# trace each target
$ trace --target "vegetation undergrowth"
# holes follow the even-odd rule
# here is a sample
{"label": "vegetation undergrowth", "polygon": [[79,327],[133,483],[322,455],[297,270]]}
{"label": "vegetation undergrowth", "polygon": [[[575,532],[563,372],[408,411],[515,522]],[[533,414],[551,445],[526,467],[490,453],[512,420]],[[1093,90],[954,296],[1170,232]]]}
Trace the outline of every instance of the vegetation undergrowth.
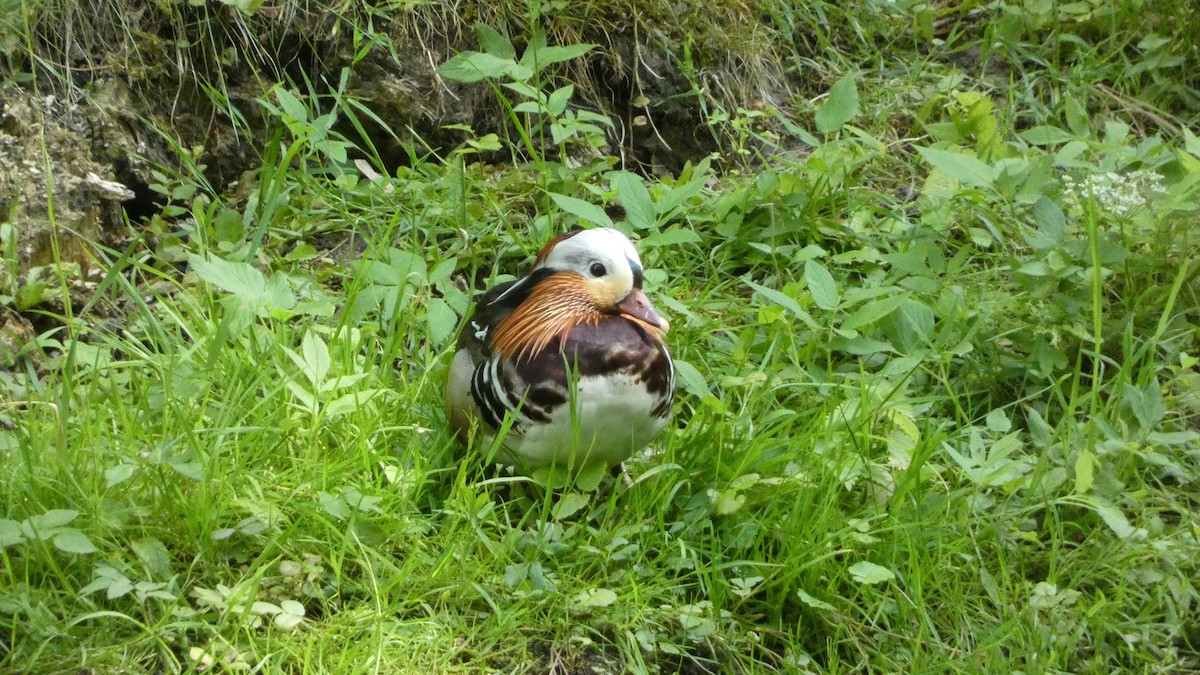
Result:
{"label": "vegetation undergrowth", "polygon": [[[256,176],[234,196],[211,188],[199,150],[181,149],[179,167],[159,171],[162,209],[125,248],[93,247],[102,276],[90,287],[76,285],[66,264],[17,273],[14,222],[1,224],[0,311],[36,314],[43,331],[15,349],[0,381],[0,663],[9,670],[508,672],[1168,672],[1200,667],[1198,482],[1200,478],[1199,141],[1184,112],[1194,105],[1169,34],[1118,24],[1144,5],[1125,3],[993,3],[942,11],[927,3],[866,3],[866,9],[770,7],[773,25],[839,50],[820,63],[797,60],[797,71],[821,74],[812,100],[708,111],[708,129],[729,150],[662,177],[637,174],[606,152],[613,119],[575,104],[575,88],[547,76],[547,67],[586,58],[590,44],[557,44],[535,27],[520,43],[480,23],[479,46],[440,65],[441,78],[492,90],[506,112],[508,136],[458,128],[469,140],[445,153],[415,146],[405,167],[389,167],[365,130],[372,114],[337,83],[283,82],[258,102],[272,132]],[[488,448],[459,448],[446,430],[441,395],[454,336],[476,290],[520,272],[548,237],[576,226],[620,227],[638,241],[648,293],[669,320],[680,391],[674,424],[620,480],[550,489],[479,466]],[[1133,73],[1137,54],[1158,59]]]}

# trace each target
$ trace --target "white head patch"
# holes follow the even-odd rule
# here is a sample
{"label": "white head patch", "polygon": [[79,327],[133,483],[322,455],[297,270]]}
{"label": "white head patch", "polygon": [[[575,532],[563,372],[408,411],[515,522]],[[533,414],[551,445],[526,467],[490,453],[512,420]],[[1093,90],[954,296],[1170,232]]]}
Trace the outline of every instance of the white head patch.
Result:
{"label": "white head patch", "polygon": [[619,231],[609,228],[600,228],[582,231],[556,244],[538,267],[566,271],[573,271],[590,280],[603,278],[628,293],[641,283],[642,264],[637,252],[627,237]]}
{"label": "white head patch", "polygon": [[[637,252],[627,237],[617,230],[609,228],[598,228],[578,232],[557,242],[533,270],[548,268],[555,271],[574,271],[588,281],[604,281],[618,291],[620,298],[642,285],[642,265]],[[530,275],[520,279],[492,301],[492,305],[502,303],[511,295],[521,291],[529,283]]]}

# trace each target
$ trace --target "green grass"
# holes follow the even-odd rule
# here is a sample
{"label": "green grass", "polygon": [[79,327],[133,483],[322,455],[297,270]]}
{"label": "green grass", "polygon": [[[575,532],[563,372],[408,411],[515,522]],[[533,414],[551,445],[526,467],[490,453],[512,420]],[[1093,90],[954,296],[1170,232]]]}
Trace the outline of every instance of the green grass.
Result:
{"label": "green grass", "polygon": [[[514,138],[479,136],[444,157],[414,153],[412,164],[369,179],[350,160],[373,154],[336,123],[364,113],[339,95],[306,96],[281,88],[263,101],[277,139],[263,148],[263,169],[240,197],[211,193],[194,154],[162,178],[165,211],[124,251],[94,247],[105,274],[75,305],[52,302],[77,284],[64,266],[0,278],[0,312],[21,310],[43,330],[0,374],[0,667],[16,671],[169,672],[204,668],[274,672],[1177,672],[1200,667],[1200,524],[1196,517],[1200,471],[1200,240],[1200,142],[1188,127],[1187,75],[1170,65],[1133,71],[1130,53],[1171,49],[1169,25],[1125,26],[1110,40],[1094,34],[1138,9],[1133,0],[1079,19],[1071,7],[899,8],[772,7],[777,31],[826,28],[819,90],[775,107],[711,110],[711,130],[729,151],[671,178],[644,178],[590,159],[607,122],[564,108],[538,73],[499,68],[490,83],[535,114],[512,113]],[[441,397],[456,328],[476,289],[522,271],[545,239],[577,224],[609,221],[634,234],[646,266],[647,292],[669,320],[681,387],[674,425],[629,470],[634,484],[551,490],[479,466],[488,448],[459,448],[446,429]]]}

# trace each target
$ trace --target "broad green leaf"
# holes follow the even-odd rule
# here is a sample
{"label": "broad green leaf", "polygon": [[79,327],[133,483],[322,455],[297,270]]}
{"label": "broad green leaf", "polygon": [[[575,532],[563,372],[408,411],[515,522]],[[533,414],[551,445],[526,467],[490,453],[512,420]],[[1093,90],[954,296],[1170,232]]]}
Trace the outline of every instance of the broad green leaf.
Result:
{"label": "broad green leaf", "polygon": [[[920,430],[917,426],[911,410],[904,408],[894,408],[889,411],[888,417],[902,434],[912,441],[920,440],[921,436]],[[907,468],[908,463],[907,460],[904,465],[897,468]],[[893,460],[893,466],[897,462]],[[906,446],[905,450],[910,449]]]}
{"label": "broad green leaf", "polygon": [[348,518],[350,514],[350,510],[345,501],[339,496],[321,491],[318,491],[318,498],[326,512],[335,518],[340,520],[344,520]]}
{"label": "broad green leaf", "polygon": [[427,267],[425,261],[420,257],[412,253],[393,248],[385,252],[384,259],[368,261],[364,266],[364,271],[370,280],[376,283],[387,285],[419,284],[425,281],[427,276]]}
{"label": "broad green leaf", "polygon": [[923,276],[911,276],[899,280],[898,285],[903,288],[914,292],[918,294],[934,295],[940,292],[943,288],[943,283],[939,280],[931,277]]}
{"label": "broad green leaf", "polygon": [[575,595],[571,600],[571,604],[574,609],[584,609],[609,606],[616,602],[618,595],[613,591],[606,588],[598,588],[594,589],[587,589]]}
{"label": "broad green leaf", "polygon": [[534,51],[546,48],[548,44],[546,32],[540,28],[536,28],[529,37],[526,44],[526,51],[534,50]]}
{"label": "broad green leaf", "polygon": [[538,485],[549,490],[557,490],[571,485],[571,475],[568,467],[556,465],[554,466],[537,468],[531,475],[532,480]]}
{"label": "broad green leaf", "polygon": [[912,353],[928,348],[932,340],[935,327],[935,317],[933,311],[923,303],[913,298],[904,298],[895,311],[881,325],[883,332],[893,345],[903,353]]}
{"label": "broad green leaf", "polygon": [[[906,297],[901,288],[892,285],[888,285],[868,288],[862,287],[857,287],[852,285],[845,290],[843,298],[843,306],[850,306],[857,305],[864,302],[881,298],[889,298],[902,296]],[[877,260],[885,260],[882,257]]]}
{"label": "broad green leaf", "polygon": [[1043,125],[1044,126],[1036,126],[1021,133],[1020,137],[1028,143],[1039,146],[1044,145],[1050,145],[1067,142],[1076,139],[1075,135],[1056,127]]}
{"label": "broad green leaf", "polygon": [[370,260],[363,263],[362,272],[373,283],[362,289],[355,300],[352,315],[358,316],[375,307],[382,305],[383,316],[390,320],[399,311],[406,309],[412,294],[412,290],[425,282],[427,278],[427,268],[424,260],[414,254],[396,249],[389,249],[382,260]]}
{"label": "broad green leaf", "polygon": [[22,543],[25,539],[20,524],[16,521],[8,519],[0,519],[0,549]]}
{"label": "broad green leaf", "polygon": [[1031,214],[1041,234],[1049,241],[1039,248],[1046,248],[1061,241],[1065,232],[1066,218],[1061,208],[1054,201],[1042,196],[1031,206]]}
{"label": "broad green leaf", "polygon": [[505,585],[511,588],[516,587],[528,579],[529,573],[529,564],[522,564],[520,565],[509,565],[505,567],[504,581]]}
{"label": "broad green leaf", "polygon": [[[338,301],[332,296],[319,291],[313,292],[312,286],[308,286],[307,293],[315,295],[312,299],[297,301],[293,294],[291,303],[282,309],[293,315],[306,315],[314,317],[330,318],[336,314],[338,309]],[[303,283],[307,285],[307,280]]]}
{"label": "broad green leaf", "polygon": [[303,622],[305,615],[305,609],[303,605],[297,601],[288,599],[281,601],[279,607],[281,611],[274,618],[273,622],[275,626],[283,630],[292,630],[298,626]]}
{"label": "broad green leaf", "polygon": [[1021,265],[1016,269],[1017,273],[1035,277],[1047,276],[1051,273],[1051,269],[1045,261],[1039,260],[1034,260]]}
{"label": "broad green leaf", "polygon": [[[523,81],[511,81],[502,83],[503,87],[515,92],[525,99],[536,102],[542,102],[545,96],[541,90],[533,85]],[[540,110],[538,107],[533,110]]]}
{"label": "broad green leaf", "polygon": [[219,241],[226,242],[237,242],[242,240],[245,235],[244,219],[242,214],[230,208],[222,208],[213,220],[212,226],[214,233]]}
{"label": "broad green leaf", "polygon": [[676,618],[690,640],[698,641],[707,638],[715,633],[717,628],[715,621],[707,615],[710,611],[702,605],[684,605]]}
{"label": "broad green leaf", "polygon": [[1155,426],[1165,417],[1166,409],[1163,399],[1161,388],[1157,381],[1152,381],[1144,388],[1139,388],[1131,384],[1125,384],[1122,396],[1122,406],[1132,412],[1144,430],[1148,430]]}
{"label": "broad green leaf", "polygon": [[1095,456],[1088,449],[1081,449],[1078,454],[1074,464],[1075,482],[1074,492],[1077,494],[1085,494],[1090,491],[1094,480],[1094,470],[1096,462]]}
{"label": "broad green leaf", "polygon": [[578,133],[578,127],[568,127],[558,122],[553,122],[550,126],[550,130],[552,142],[556,145],[561,145]]}
{"label": "broad green leaf", "polygon": [[1200,433],[1193,431],[1179,431],[1175,432],[1154,432],[1147,435],[1147,440],[1164,445],[1183,445],[1195,442],[1200,439]]}
{"label": "broad green leaf", "polygon": [[643,230],[652,228],[656,224],[657,214],[649,193],[641,178],[629,172],[620,171],[609,174],[610,183],[626,212],[627,220],[635,230]]}
{"label": "broad green leaf", "polygon": [[367,389],[343,395],[329,403],[324,412],[327,417],[334,418],[354,411],[388,390],[382,389]]}
{"label": "broad green leaf", "polygon": [[476,22],[474,28],[481,47],[485,53],[505,60],[515,60],[516,52],[510,40],[488,25],[482,22]]}
{"label": "broad green leaf", "polygon": [[1121,539],[1125,539],[1140,531],[1129,523],[1128,519],[1120,509],[1113,505],[1091,497],[1089,502],[1108,527]]}
{"label": "broad green leaf", "polygon": [[828,252],[823,248],[816,244],[809,244],[792,255],[793,259],[797,262],[805,262],[828,256]]}
{"label": "broad green leaf", "polygon": [[700,243],[701,239],[694,231],[678,226],[674,226],[659,233],[650,235],[642,239],[639,243],[640,247],[645,248],[649,248],[667,246],[675,246],[683,244]]}
{"label": "broad green leaf", "polygon": [[307,614],[303,605],[297,601],[288,599],[289,600],[282,600],[279,605],[281,610],[286,613],[295,616],[302,617]]}
{"label": "broad green leaf", "polygon": [[566,108],[568,102],[574,91],[574,85],[569,84],[554,91],[547,98],[546,105],[546,109],[549,114],[555,117],[562,115]]}
{"label": "broad green leaf", "polygon": [[490,78],[497,78],[508,76],[518,80],[528,79],[528,77],[516,77],[527,70],[516,70],[517,64],[510,58],[504,58],[486,53],[470,51],[458,54],[438,67],[436,71],[438,75],[444,78],[462,83],[474,83]]}
{"label": "broad green leaf", "polygon": [[116,577],[125,578],[121,574],[103,562],[96,565],[94,574],[95,578],[92,582],[81,588],[77,591],[80,596],[86,596],[101,590],[107,589],[113,582]]}
{"label": "broad green leaf", "polygon": [[137,470],[139,466],[132,464],[119,464],[105,470],[104,474],[107,487],[112,487],[121,483],[129,479]]}
{"label": "broad green leaf", "polygon": [[267,277],[265,287],[266,293],[265,297],[264,308],[268,310],[268,315],[274,318],[287,319],[294,315],[289,311],[295,306],[295,296],[285,273],[277,271],[268,278]]}
{"label": "broad green leaf", "polygon": [[940,258],[940,254],[932,243],[926,240],[915,242],[906,250],[886,254],[882,256],[893,269],[906,275],[919,276],[933,276],[937,274],[930,266],[930,260],[934,258]]}
{"label": "broad green leaf", "polygon": [[588,504],[589,500],[588,496],[578,492],[572,491],[562,496],[553,507],[552,514],[555,520],[562,520],[570,517]]}
{"label": "broad green leaf", "polygon": [[663,186],[663,192],[659,199],[657,206],[659,213],[665,214],[669,213],[689,200],[700,196],[710,176],[710,158],[706,157],[693,167],[686,165],[680,176],[680,182],[671,187]]}
{"label": "broad green leaf", "polygon": [[835,350],[858,356],[862,356],[894,351],[893,346],[888,342],[874,339],[861,335],[852,338],[838,337],[828,342],[829,348]]}
{"label": "broad green leaf", "polygon": [[195,272],[200,279],[224,291],[242,297],[265,300],[266,296],[266,280],[263,274],[249,263],[239,262],[232,262],[216,257],[206,259],[191,253],[188,257],[190,269]]}
{"label": "broad green leaf", "polygon": [[559,208],[581,220],[602,227],[613,228],[614,224],[603,208],[585,200],[569,196],[551,192],[549,196]]}
{"label": "broad green leaf", "polygon": [[315,145],[316,149],[336,164],[344,164],[348,161],[347,143],[343,141],[335,140],[318,141]]}
{"label": "broad green leaf", "polygon": [[609,475],[609,467],[603,462],[593,462],[581,468],[574,477],[574,487],[585,492],[593,492],[598,488],[605,477]]}
{"label": "broad green leaf", "polygon": [[253,615],[262,616],[267,616],[279,614],[283,611],[278,605],[263,601],[254,601],[248,611]]}
{"label": "broad green leaf", "polygon": [[686,390],[696,396],[701,398],[710,397],[712,393],[704,377],[699,370],[687,362],[680,359],[674,359],[676,377],[683,385]]}
{"label": "broad green leaf", "polygon": [[491,133],[475,138],[468,138],[466,142],[471,148],[481,151],[498,151],[503,147],[497,135],[493,133]]}
{"label": "broad green leaf", "polygon": [[428,282],[439,285],[439,289],[443,288],[442,283],[450,279],[457,268],[458,264],[458,258],[454,256],[450,256],[437,264],[428,274]]}
{"label": "broad green leaf", "polygon": [[313,385],[317,386],[326,379],[332,364],[328,348],[324,341],[315,331],[310,330],[305,333],[301,344],[302,368],[306,376]]}
{"label": "broad green leaf", "polygon": [[594,49],[598,45],[587,43],[583,43],[565,46],[547,46],[545,32],[539,28],[530,39],[527,47],[520,60],[520,64],[535,73],[555,63],[571,60],[579,57]]}
{"label": "broad green leaf", "polygon": [[895,579],[895,575],[891,570],[876,564],[866,561],[862,561],[848,568],[848,570],[854,579],[860,583],[872,585]]}
{"label": "broad green leaf", "polygon": [[71,528],[66,528],[59,532],[54,536],[53,543],[55,547],[67,553],[80,554],[89,554],[99,551],[86,535],[77,529]]}
{"label": "broad green leaf", "polygon": [[586,128],[594,133],[601,133],[601,130],[594,125],[600,124],[615,130],[617,126],[610,117],[589,111],[580,109],[572,111],[581,128]]}
{"label": "broad green leaf", "polygon": [[106,598],[110,600],[122,597],[132,591],[134,587],[133,583],[129,579],[122,576],[121,578],[113,580],[106,588]]}
{"label": "broad green leaf", "polygon": [[1002,409],[997,408],[990,411],[986,417],[986,426],[991,431],[1003,434],[1008,433],[1011,429],[1012,424],[1008,417]]}
{"label": "broad green leaf", "polygon": [[731,481],[729,485],[730,489],[740,490],[755,486],[763,481],[761,474],[753,472],[739,475]]}
{"label": "broad green leaf", "polygon": [[739,490],[724,490],[717,494],[714,503],[714,508],[716,515],[721,516],[729,515],[736,512],[745,504],[746,498]]}
{"label": "broad green leaf", "polygon": [[1066,97],[1064,110],[1068,128],[1076,135],[1081,137],[1088,136],[1091,131],[1091,117],[1088,113],[1084,103],[1077,97]]}
{"label": "broad green leaf", "polygon": [[[588,43],[584,43],[567,46],[551,46],[540,49],[535,52],[534,59],[536,63],[535,72],[539,71],[552,64],[572,60],[585,54],[599,45]],[[524,56],[528,56],[528,51]]]}
{"label": "broad green leaf", "polygon": [[1196,158],[1200,158],[1200,138],[1187,127],[1181,127],[1184,138],[1184,146],[1185,150]]}
{"label": "broad green leaf", "polygon": [[326,380],[319,389],[322,393],[336,391],[340,389],[352,386],[370,375],[369,373],[352,373],[350,374],[337,376]]}
{"label": "broad green leaf", "polygon": [[458,316],[442,298],[430,298],[426,304],[426,321],[429,328],[430,339],[433,344],[440,345],[453,334],[458,322]]}
{"label": "broad green leaf", "polygon": [[[513,107],[513,112],[521,114],[540,114],[543,112],[544,108],[543,104],[537,101],[525,101]],[[556,139],[556,143],[562,142]]]}
{"label": "broad green leaf", "polygon": [[302,384],[295,380],[289,380],[285,382],[286,388],[292,393],[305,409],[312,411],[316,409],[318,404],[317,399],[313,392],[308,391]]}
{"label": "broad green leaf", "polygon": [[168,578],[171,573],[171,563],[169,551],[160,540],[153,538],[145,538],[133,541],[130,547],[153,576],[162,579]]}
{"label": "broad green leaf", "polygon": [[1175,152],[1182,174],[1186,176],[1185,180],[1175,184],[1167,191],[1168,199],[1164,202],[1173,208],[1181,194],[1183,186],[1193,184],[1200,179],[1200,158],[1189,152],[1179,149]]}
{"label": "broad green leaf", "polygon": [[943,150],[925,147],[917,148],[923,159],[939,171],[948,176],[957,180],[963,184],[974,187],[989,188],[993,186],[997,177],[995,169],[971,154]]}
{"label": "broad green leaf", "polygon": [[1112,146],[1117,146],[1122,144],[1129,136],[1130,130],[1130,126],[1126,123],[1118,119],[1111,118],[1105,121],[1103,142],[1107,145]]}
{"label": "broad green leaf", "polygon": [[28,519],[28,523],[31,529],[36,533],[41,534],[53,529],[67,525],[71,522],[79,515],[79,511],[62,509],[52,509],[42,514],[33,516]]}
{"label": "broad green leaf", "polygon": [[903,295],[894,295],[869,302],[863,305],[850,316],[842,322],[840,328],[847,331],[854,330],[873,324],[896,310],[907,298]]}
{"label": "broad green leaf", "polygon": [[835,309],[840,304],[840,296],[837,290],[836,284],[830,272],[820,263],[814,260],[810,260],[805,265],[805,278],[814,301],[818,307],[827,310]]}
{"label": "broad green leaf", "polygon": [[734,594],[740,597],[746,598],[751,596],[758,585],[762,583],[765,577],[759,576],[753,576],[749,577],[732,577],[729,579],[730,589]]}
{"label": "broad green leaf", "polygon": [[281,630],[288,631],[293,630],[303,622],[304,616],[297,616],[284,612],[276,615],[273,619],[273,624]]}
{"label": "broad green leaf", "polygon": [[200,462],[192,461],[176,461],[168,463],[168,466],[181,475],[195,481],[199,481],[203,479],[203,466]]}
{"label": "broad green leaf", "polygon": [[306,123],[309,117],[309,111],[296,95],[290,91],[282,87],[277,87],[274,92],[281,109],[288,117],[297,122]]}
{"label": "broad green leaf", "polygon": [[807,593],[803,590],[798,590],[797,595],[801,602],[806,605],[815,609],[831,611],[837,609],[832,605],[816,598]]}
{"label": "broad green leaf", "polygon": [[827,97],[814,116],[817,129],[820,133],[830,133],[839,129],[854,118],[859,113],[859,99],[856,84],[856,73],[847,73],[832,86]]}
{"label": "broad green leaf", "polygon": [[781,292],[762,285],[748,279],[743,279],[743,281],[758,293],[768,300],[788,310],[793,313],[804,323],[813,329],[818,328],[817,322],[791,297]]}

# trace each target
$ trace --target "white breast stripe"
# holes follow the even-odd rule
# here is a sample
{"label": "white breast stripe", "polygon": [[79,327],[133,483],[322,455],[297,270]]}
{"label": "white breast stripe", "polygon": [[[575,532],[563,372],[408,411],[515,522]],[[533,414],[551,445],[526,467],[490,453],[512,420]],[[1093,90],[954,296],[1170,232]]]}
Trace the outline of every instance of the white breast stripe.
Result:
{"label": "white breast stripe", "polygon": [[499,373],[500,357],[494,357],[487,362],[487,374],[485,380],[489,385],[491,389],[491,395],[494,401],[499,405],[503,407],[504,411],[508,411],[513,408],[508,403],[510,398],[505,390]]}
{"label": "white breast stripe", "polygon": [[482,326],[472,319],[471,325],[474,330],[474,337],[481,342],[486,340],[489,330],[488,326]]}
{"label": "white breast stripe", "polygon": [[675,372],[673,360],[665,346],[661,347],[661,351],[667,360],[668,366],[668,384],[666,397],[670,399],[675,391]]}

